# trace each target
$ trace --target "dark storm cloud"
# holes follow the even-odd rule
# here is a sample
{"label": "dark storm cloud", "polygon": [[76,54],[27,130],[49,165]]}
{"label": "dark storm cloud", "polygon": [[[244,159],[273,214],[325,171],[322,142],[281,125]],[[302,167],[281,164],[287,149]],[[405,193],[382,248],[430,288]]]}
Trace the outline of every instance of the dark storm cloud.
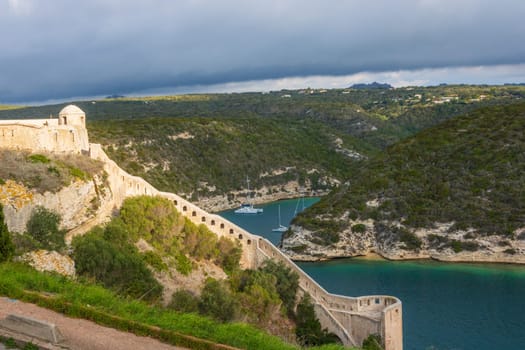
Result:
{"label": "dark storm cloud", "polygon": [[292,0],[240,1],[158,0],[151,1],[123,0],[76,1],[70,0],[0,0],[0,102],[11,102],[130,92],[157,88],[310,75],[342,75],[365,71],[407,70],[432,67],[514,64],[525,62],[525,2],[521,0],[464,0],[460,1],[434,0],[307,1]]}

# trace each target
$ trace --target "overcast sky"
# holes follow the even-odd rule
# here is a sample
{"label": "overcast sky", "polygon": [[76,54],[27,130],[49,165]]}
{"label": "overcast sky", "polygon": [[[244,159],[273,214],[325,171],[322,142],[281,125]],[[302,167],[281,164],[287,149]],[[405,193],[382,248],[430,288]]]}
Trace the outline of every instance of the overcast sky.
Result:
{"label": "overcast sky", "polygon": [[237,91],[311,87],[344,87],[356,82],[367,82],[378,80],[396,85],[451,83],[488,83],[525,82],[525,0],[375,0],[219,0],[0,0],[0,103],[18,103],[117,94],[160,93],[198,91]]}

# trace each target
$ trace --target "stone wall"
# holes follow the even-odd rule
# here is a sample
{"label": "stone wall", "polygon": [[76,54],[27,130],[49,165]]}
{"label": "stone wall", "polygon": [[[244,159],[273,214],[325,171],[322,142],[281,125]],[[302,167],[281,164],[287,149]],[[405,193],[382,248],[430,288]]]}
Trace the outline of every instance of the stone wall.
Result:
{"label": "stone wall", "polygon": [[[329,293],[303,271],[283,253],[267,240],[259,236],[254,235],[221,217],[207,212],[179,196],[172,193],[160,192],[142,178],[130,175],[109,158],[98,144],[88,144],[87,132],[83,124],[83,117],[80,124],[60,125],[53,120],[19,121],[4,121],[0,123],[0,147],[56,152],[87,153],[91,158],[103,161],[110,193],[106,196],[111,200],[104,201],[94,217],[68,233],[65,240],[69,241],[76,235],[83,234],[96,225],[108,219],[121,205],[125,198],[140,195],[161,196],[173,201],[178,211],[197,224],[204,224],[215,234],[236,239],[242,244],[243,252],[240,265],[245,268],[258,268],[267,258],[282,262],[299,275],[299,295],[307,293],[312,297],[317,315],[323,327],[334,333],[348,346],[361,345],[363,340],[370,334],[381,334],[386,350],[402,350],[402,314],[401,303],[397,298],[389,296],[367,296],[358,298],[336,295]],[[75,113],[82,112],[76,109]]]}
{"label": "stone wall", "polygon": [[72,105],[68,105],[59,112],[59,118],[14,120],[0,120],[0,148],[6,148],[22,150],[26,149],[35,152],[80,153],[89,151],[89,143],[87,130],[85,126],[85,114],[79,107]]}

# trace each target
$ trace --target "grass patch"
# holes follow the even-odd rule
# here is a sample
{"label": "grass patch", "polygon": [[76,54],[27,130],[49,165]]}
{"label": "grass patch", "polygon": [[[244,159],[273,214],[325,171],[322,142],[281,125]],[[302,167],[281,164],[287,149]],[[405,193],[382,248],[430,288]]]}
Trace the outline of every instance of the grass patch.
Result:
{"label": "grass patch", "polygon": [[[196,349],[218,349],[223,348],[213,343],[219,343],[246,349],[299,349],[295,346],[285,343],[277,337],[271,336],[248,324],[234,323],[227,323],[223,324],[204,317],[193,314],[182,314],[134,300],[122,298],[103,288],[86,282],[81,283],[72,281],[60,276],[38,272],[24,265],[13,263],[0,264],[0,294],[37,304],[71,316],[85,318],[101,324],[142,335],[148,335],[175,345],[185,346]],[[55,294],[52,298],[42,296],[43,292]],[[342,347],[334,347],[331,349],[345,349]]]}
{"label": "grass patch", "polygon": [[0,151],[0,159],[2,159],[2,165],[0,168],[0,178],[4,180],[13,180],[23,184],[30,189],[34,189],[41,193],[48,192],[56,192],[68,185],[75,179],[86,181],[90,179],[96,174],[102,173],[103,166],[101,162],[92,159],[83,155],[32,154],[25,152],[5,149]]}

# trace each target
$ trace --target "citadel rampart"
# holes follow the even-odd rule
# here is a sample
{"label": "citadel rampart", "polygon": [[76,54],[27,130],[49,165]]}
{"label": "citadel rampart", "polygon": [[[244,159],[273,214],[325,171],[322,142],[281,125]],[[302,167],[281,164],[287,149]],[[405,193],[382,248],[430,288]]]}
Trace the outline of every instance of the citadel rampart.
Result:
{"label": "citadel rampart", "polygon": [[[106,155],[99,144],[89,144],[85,127],[85,117],[82,111],[75,106],[67,106],[59,115],[59,119],[32,121],[0,121],[0,147],[27,149],[38,151],[85,153],[95,159],[101,160],[105,164],[104,169],[108,175],[107,179],[113,200],[98,212],[103,214],[69,232],[66,239],[71,240],[73,236],[84,233],[95,225],[101,223],[116,209],[120,207],[125,198],[138,195],[162,196],[172,201],[180,212],[196,224],[204,224],[213,232],[220,236],[225,236],[237,239],[241,242],[243,250],[241,266],[245,268],[257,268],[267,259],[281,261],[299,275],[300,294],[308,293],[312,297],[317,315],[323,327],[337,335],[345,345],[359,345],[371,334],[380,334],[386,350],[402,350],[402,305],[400,300],[394,297],[380,295],[374,296],[348,297],[329,293],[303,271],[284,254],[266,239],[252,234],[223,218],[205,211],[176,194],[159,191],[143,179],[129,174],[123,170]],[[9,132],[3,137],[2,130],[14,130],[18,136],[9,140]],[[67,133],[58,132],[63,129],[69,131],[72,127],[77,138],[72,140]],[[58,136],[53,140],[55,131]],[[68,111],[74,114],[68,115]]]}

